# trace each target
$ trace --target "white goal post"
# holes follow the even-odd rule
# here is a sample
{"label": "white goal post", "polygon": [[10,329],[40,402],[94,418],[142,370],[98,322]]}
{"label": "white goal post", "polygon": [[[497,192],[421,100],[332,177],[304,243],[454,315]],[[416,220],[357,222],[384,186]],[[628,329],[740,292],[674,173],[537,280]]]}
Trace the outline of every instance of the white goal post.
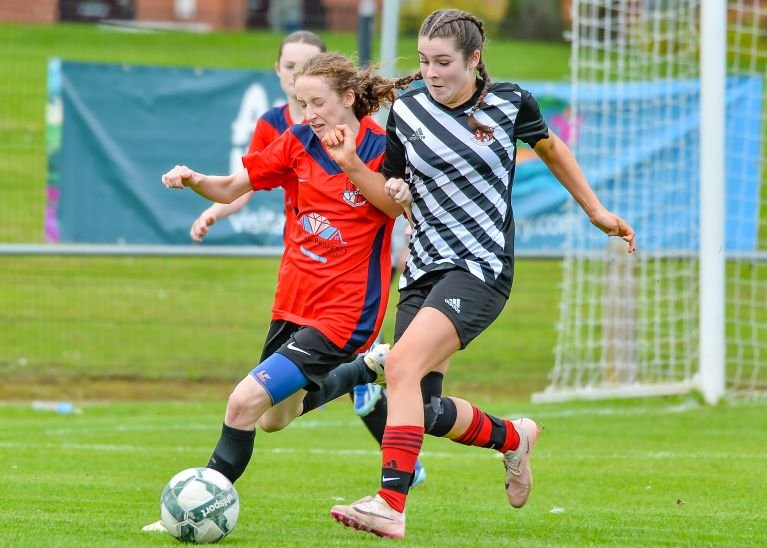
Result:
{"label": "white goal post", "polygon": [[709,404],[717,402],[725,393],[767,394],[767,98],[764,81],[767,70],[767,1],[755,0],[573,0],[572,121],[578,132],[574,152],[605,205],[628,219],[638,233],[639,252],[631,257],[605,242],[604,236],[590,225],[574,203],[565,259],[557,345],[548,388],[532,396],[535,402],[674,394],[698,390]]}

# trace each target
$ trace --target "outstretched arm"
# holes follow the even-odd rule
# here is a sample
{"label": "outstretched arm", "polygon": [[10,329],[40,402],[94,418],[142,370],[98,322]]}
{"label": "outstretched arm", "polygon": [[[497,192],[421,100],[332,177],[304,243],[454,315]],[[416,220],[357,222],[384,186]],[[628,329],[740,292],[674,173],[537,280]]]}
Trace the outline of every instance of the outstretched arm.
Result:
{"label": "outstretched arm", "polygon": [[224,176],[208,175],[196,172],[185,166],[176,165],[175,167],[162,176],[162,182],[166,188],[172,188],[181,189],[189,187],[202,196],[212,201],[229,204],[252,189],[250,183],[247,171],[243,169],[229,175]]}
{"label": "outstretched arm", "polygon": [[218,221],[227,217],[235,213],[247,205],[253,196],[255,191],[250,191],[241,196],[229,204],[215,203],[202,212],[199,216],[193,223],[190,230],[190,235],[192,239],[201,243],[209,231],[209,227]]}
{"label": "outstretched arm", "polygon": [[636,251],[636,236],[633,229],[628,222],[609,211],[602,205],[586,179],[575,158],[566,144],[557,136],[549,131],[549,137],[538,141],[535,145],[534,150],[560,182],[569,192],[589,217],[591,223],[610,236],[618,236],[628,243],[628,253]]}
{"label": "outstretched arm", "polygon": [[322,141],[330,154],[343,170],[355,186],[360,190],[367,200],[377,208],[389,216],[394,218],[402,214],[404,208],[389,196],[384,187],[386,180],[383,174],[371,170],[359,157],[356,153],[356,146],[355,137],[351,129],[346,125],[339,125],[334,129],[327,132]]}

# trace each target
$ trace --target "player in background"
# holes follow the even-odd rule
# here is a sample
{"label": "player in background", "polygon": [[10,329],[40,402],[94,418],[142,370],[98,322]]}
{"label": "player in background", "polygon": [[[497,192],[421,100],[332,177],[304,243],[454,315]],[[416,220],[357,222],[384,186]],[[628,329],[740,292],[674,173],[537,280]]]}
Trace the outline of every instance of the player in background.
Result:
{"label": "player in background", "polygon": [[[304,118],[303,110],[297,100],[294,82],[294,73],[307,60],[315,54],[326,51],[326,45],[320,37],[310,31],[300,30],[287,35],[281,42],[275,68],[282,89],[287,99],[287,104],[270,109],[258,119],[247,153],[261,152],[289,128]],[[356,385],[350,393],[355,410],[380,447],[386,419],[386,397],[380,385],[373,383]],[[215,203],[203,211],[193,223],[190,232],[191,239],[201,243],[212,225],[245,207],[251,200],[255,191],[250,190],[229,204]],[[293,174],[286,176],[283,186],[285,223],[283,240],[286,247],[290,240],[289,231],[297,227],[296,206],[297,180]],[[307,412],[327,402],[320,394],[314,394],[307,399],[303,412]],[[425,470],[418,462],[418,473],[414,479],[413,487],[420,485],[426,478]],[[381,348],[378,355],[372,353],[368,360],[384,361],[386,348]],[[364,355],[359,355],[353,362],[354,368],[365,368]],[[394,245],[392,249],[401,250],[401,245]],[[357,371],[351,370],[350,375],[356,375]],[[400,244],[401,237],[395,243]]]}
{"label": "player in background", "polygon": [[523,507],[533,486],[529,459],[539,429],[529,417],[511,421],[489,415],[462,398],[442,397],[442,380],[452,354],[464,348],[499,316],[510,294],[513,276],[514,225],[511,201],[517,139],[528,143],[601,231],[626,240],[629,253],[635,250],[635,233],[629,224],[602,206],[567,146],[549,130],[532,95],[515,84],[491,82],[482,56],[485,39],[483,23],[471,13],[444,8],[427,16],[417,36],[420,73],[398,81],[398,85],[422,78],[426,86],[403,94],[395,102],[388,118],[386,158],[381,173],[370,169],[355,155],[351,131],[341,125],[322,140],[335,159],[362,193],[384,185],[394,200],[412,208],[413,233],[400,290],[394,345],[385,364],[389,403],[387,423],[383,441],[381,487],[377,494],[348,505],[333,506],[331,516],[345,525],[386,537],[405,537],[405,505],[411,479],[425,433],[448,438],[460,444],[489,448],[503,455],[507,496],[512,507]]}
{"label": "player in background", "polygon": [[[295,205],[298,226],[289,232],[290,241],[283,254],[270,329],[261,362],[236,386],[228,400],[221,436],[207,464],[234,482],[243,474],[252,456],[257,424],[268,433],[285,427],[302,412],[305,393],[319,389],[329,372],[372,344],[378,334],[386,308],[391,267],[390,242],[393,218],[402,214],[402,207],[386,195],[383,185],[360,192],[327,153],[320,140],[331,128],[341,125],[350,129],[348,135],[362,161],[375,172],[382,166],[386,135],[369,115],[395,99],[393,84],[368,70],[359,70],[347,59],[339,54],[321,53],[309,58],[295,74],[296,97],[308,123],[294,125],[262,151],[243,156],[244,169],[226,176],[206,175],[178,165],[161,177],[166,188],[190,188],[202,196],[221,203],[230,203],[251,190],[267,190],[283,185],[289,175],[298,181]],[[366,382],[372,381],[376,373],[366,370]]]}

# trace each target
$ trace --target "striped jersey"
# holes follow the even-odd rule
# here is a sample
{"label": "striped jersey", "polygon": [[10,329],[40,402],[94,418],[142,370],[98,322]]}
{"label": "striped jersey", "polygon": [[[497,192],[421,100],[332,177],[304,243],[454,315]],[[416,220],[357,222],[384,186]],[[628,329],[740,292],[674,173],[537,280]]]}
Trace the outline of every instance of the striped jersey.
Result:
{"label": "striped jersey", "polygon": [[400,288],[406,287],[427,273],[439,269],[462,268],[508,296],[513,278],[514,225],[511,199],[511,187],[514,175],[517,139],[534,146],[540,139],[548,137],[548,130],[535,97],[515,84],[494,82],[485,98],[483,107],[476,112],[475,119],[491,129],[490,134],[471,130],[468,123],[471,108],[477,100],[484,82],[477,80],[477,91],[469,101],[455,108],[450,108],[435,101],[424,87],[404,93],[393,104],[387,124],[387,151],[382,171],[387,178],[398,177],[408,182],[413,197],[412,214],[414,225],[406,267],[400,282]]}
{"label": "striped jersey", "polygon": [[[355,352],[369,348],[379,332],[387,304],[391,265],[390,247],[393,219],[369,203],[340,167],[329,155],[308,124],[297,124],[281,135],[261,153],[256,152],[242,157],[253,190],[266,190],[278,187],[287,175],[295,175],[298,183],[296,225],[286,228],[290,239],[282,258],[272,313],[272,318],[315,328],[346,352]],[[356,143],[358,155],[372,171],[380,171],[387,142],[384,131],[367,115],[361,121]]]}

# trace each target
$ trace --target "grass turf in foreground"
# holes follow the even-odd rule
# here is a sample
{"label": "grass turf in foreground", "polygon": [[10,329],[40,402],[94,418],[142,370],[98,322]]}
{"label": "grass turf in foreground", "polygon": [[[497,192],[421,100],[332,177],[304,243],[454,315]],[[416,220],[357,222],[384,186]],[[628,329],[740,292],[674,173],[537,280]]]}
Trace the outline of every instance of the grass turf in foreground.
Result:
{"label": "grass turf in foreground", "polygon": [[[567,545],[764,545],[767,541],[767,512],[764,507],[767,430],[767,401],[740,402],[705,408],[690,399],[658,399],[536,406],[508,402],[491,404],[487,410],[501,416],[532,415],[546,428],[533,455],[535,486],[528,506],[516,511],[506,504],[501,463],[490,450],[463,447],[445,440],[427,438],[422,458],[430,477],[409,498],[406,544],[414,546]],[[177,544],[170,537],[139,532],[141,526],[158,518],[159,495],[165,482],[180,469],[205,464],[216,440],[224,404],[216,403],[88,405],[79,416],[38,413],[25,406],[0,407],[0,466],[4,479],[0,492],[0,537],[7,546],[165,546]],[[282,433],[258,435],[252,464],[237,485],[241,500],[240,520],[225,546],[360,545],[378,540],[344,529],[329,518],[329,506],[341,500],[352,500],[374,492],[378,483],[379,452],[345,400],[298,420]]]}

